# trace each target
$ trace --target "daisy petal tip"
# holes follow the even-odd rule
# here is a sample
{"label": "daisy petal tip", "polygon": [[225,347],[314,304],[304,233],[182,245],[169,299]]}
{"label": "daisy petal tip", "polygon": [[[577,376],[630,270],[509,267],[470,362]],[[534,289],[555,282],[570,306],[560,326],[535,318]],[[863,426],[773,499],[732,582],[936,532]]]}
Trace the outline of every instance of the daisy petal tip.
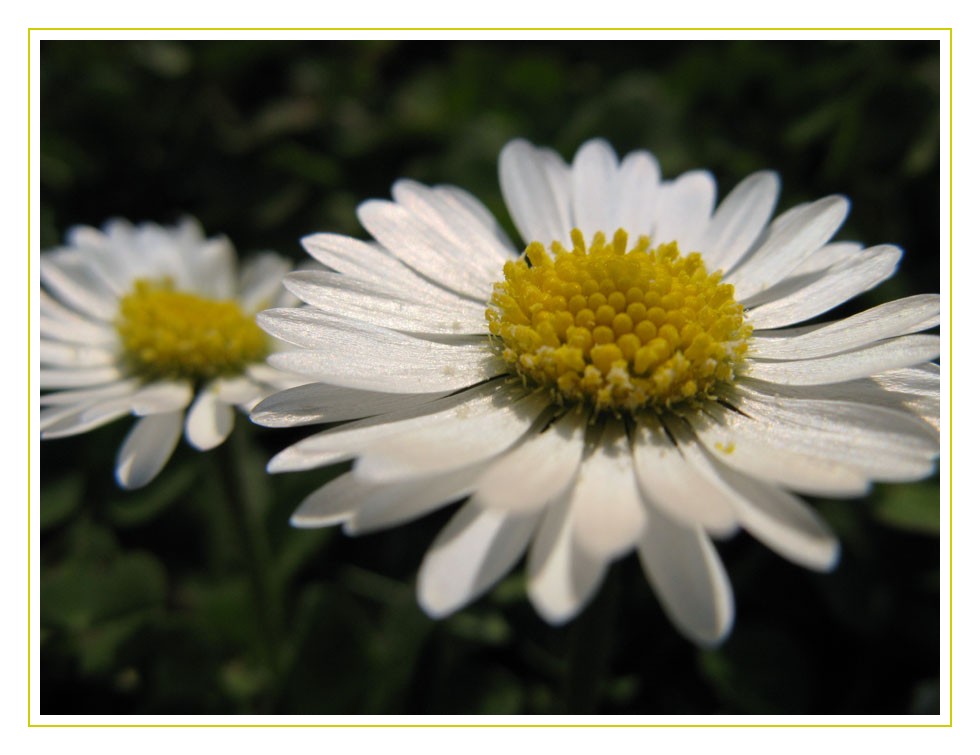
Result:
{"label": "daisy petal tip", "polygon": [[534,146],[527,139],[521,138],[515,138],[507,142],[501,150],[500,160],[512,159],[515,153],[528,150],[533,150]]}
{"label": "daisy petal tip", "polygon": [[821,549],[823,553],[818,553],[816,558],[813,562],[813,566],[814,570],[819,572],[828,573],[836,569],[841,559],[841,552],[840,541],[834,538]]}
{"label": "daisy petal tip", "polygon": [[270,474],[278,474],[286,471],[290,471],[289,467],[284,462],[281,453],[272,457],[266,464],[266,472]]}
{"label": "daisy petal tip", "polygon": [[839,215],[839,223],[842,223],[844,219],[849,213],[851,204],[850,200],[847,196],[840,194],[831,194],[816,202],[829,208],[833,208],[834,217]]}
{"label": "daisy petal tip", "polygon": [[351,537],[357,537],[371,531],[370,528],[364,528],[352,517],[351,517],[344,520],[341,524],[344,535]]}
{"label": "daisy petal tip", "polygon": [[805,545],[801,544],[797,545],[792,554],[788,553],[779,554],[799,565],[816,573],[829,573],[835,570],[839,563],[841,555],[840,541],[834,535],[829,535],[819,541],[813,541]]}
{"label": "daisy petal tip", "polygon": [[417,596],[417,601],[421,609],[426,616],[435,621],[444,619],[451,615],[456,610],[453,608],[442,607],[432,601],[428,598],[424,598],[421,594]]}
{"label": "daisy petal tip", "polygon": [[719,540],[726,540],[730,539],[740,532],[741,528],[736,518],[715,523],[700,523],[705,531],[712,539]]}
{"label": "daisy petal tip", "polygon": [[716,626],[706,631],[696,632],[698,633],[688,631],[683,633],[691,640],[705,650],[713,650],[718,648],[726,642],[730,635],[734,625],[734,613],[732,613]]}
{"label": "daisy petal tip", "polygon": [[539,595],[531,589],[528,594],[528,598],[538,615],[551,626],[558,627],[565,625],[579,614],[581,606],[559,605],[547,597]]}
{"label": "daisy petal tip", "polygon": [[614,161],[616,160],[616,153],[609,141],[600,137],[595,137],[581,144],[576,153],[575,159],[580,159],[580,156],[588,156],[592,155],[604,157],[611,156]]}
{"label": "daisy petal tip", "polygon": [[395,207],[394,203],[387,200],[373,199],[362,201],[356,208],[356,214],[358,219],[364,227],[368,228],[373,220],[384,217],[390,212],[390,208]]}
{"label": "daisy petal tip", "polygon": [[132,491],[140,489],[152,482],[156,475],[150,476],[143,476],[135,474],[131,465],[126,464],[117,466],[115,472],[115,478],[118,485],[121,489],[128,491]]}
{"label": "daisy petal tip", "polygon": [[318,529],[341,524],[346,520],[346,516],[320,516],[305,514],[299,510],[290,517],[289,522],[290,526],[297,529]]}
{"label": "daisy petal tip", "polygon": [[224,442],[225,438],[213,436],[207,438],[185,435],[188,444],[196,450],[202,452],[206,452],[218,447]]}
{"label": "daisy petal tip", "polygon": [[421,609],[430,619],[439,620],[446,618],[461,608],[465,605],[455,596],[440,587],[423,565],[422,569],[419,574],[416,591],[417,602]]}

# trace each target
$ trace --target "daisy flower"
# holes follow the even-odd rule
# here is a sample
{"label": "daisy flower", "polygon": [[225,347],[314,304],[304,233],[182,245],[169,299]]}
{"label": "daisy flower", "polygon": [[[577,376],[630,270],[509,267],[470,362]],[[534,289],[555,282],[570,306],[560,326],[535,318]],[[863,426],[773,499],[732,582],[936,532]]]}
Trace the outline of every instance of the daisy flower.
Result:
{"label": "daisy flower", "polygon": [[746,178],[716,207],[714,177],[698,170],[665,181],[652,154],[634,151],[620,161],[606,141],[588,141],[569,166],[554,152],[518,139],[503,149],[498,169],[505,202],[526,246],[519,254],[486,208],[460,188],[397,181],[391,201],[365,201],[357,215],[375,243],[324,233],[304,238],[306,251],[332,271],[290,273],[283,284],[308,306],[262,312],[257,321],[267,332],[300,348],[271,355],[270,363],[316,381],[267,398],[254,409],[252,419],[269,427],[342,422],[290,446],[272,459],[268,469],[276,473],[352,461],[352,468],[306,497],[291,519],[299,528],[341,524],[349,535],[389,527],[464,500],[426,554],[418,577],[418,602],[431,617],[445,617],[489,589],[527,553],[528,597],[543,618],[557,624],[574,617],[597,590],[611,562],[635,551],[666,613],[684,635],[707,646],[724,639],[735,615],[730,583],[712,541],[743,529],[783,557],[812,570],[829,570],[838,559],[839,541],[797,493],[844,497],[864,495],[873,480],[909,481],[931,474],[938,451],[938,336],[919,333],[939,323],[939,296],[912,296],[835,321],[813,320],[893,275],[901,249],[832,241],[848,210],[847,199],[835,195],[789,209],[771,220],[780,185],[776,174],[761,171]]}
{"label": "daisy flower", "polygon": [[301,381],[263,363],[273,343],[255,324],[255,312],[284,301],[280,279],[292,266],[277,254],[263,253],[244,266],[239,277],[234,249],[225,237],[206,239],[198,223],[188,218],[173,228],[147,223],[136,227],[121,219],[108,222],[102,230],[78,226],[69,232],[66,245],[41,255],[40,327],[41,438],[46,439],[77,435],[130,414],[138,417],[117,454],[116,479],[123,488],[138,488],[152,481],[169,459],[183,430],[188,442],[201,451],[221,445],[233,427],[235,406],[246,412],[263,397]]}

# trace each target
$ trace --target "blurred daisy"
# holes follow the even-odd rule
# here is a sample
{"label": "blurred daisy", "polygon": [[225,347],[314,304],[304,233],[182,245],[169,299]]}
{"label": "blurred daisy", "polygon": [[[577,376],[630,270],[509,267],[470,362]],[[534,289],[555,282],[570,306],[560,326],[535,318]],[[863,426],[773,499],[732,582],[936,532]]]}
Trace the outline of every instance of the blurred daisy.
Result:
{"label": "blurred daisy", "polygon": [[80,434],[129,414],[139,417],[117,454],[116,477],[122,488],[137,488],[151,482],[169,459],[183,430],[188,442],[201,451],[222,444],[232,429],[236,406],[247,412],[263,396],[297,384],[295,377],[263,364],[272,342],[255,324],[256,311],[284,302],[281,278],[292,266],[280,256],[268,252],[250,261],[238,276],[234,249],[225,238],[206,239],[196,221],[188,219],[170,229],[149,223],[136,227],[122,220],[108,222],[102,230],[80,226],[69,231],[67,245],[42,254],[40,267],[41,367],[41,438],[48,439]]}
{"label": "blurred daisy", "polygon": [[838,321],[803,325],[893,275],[901,255],[899,248],[830,241],[847,215],[848,201],[836,195],[792,208],[770,221],[779,188],[777,175],[764,171],[745,178],[716,208],[714,179],[700,170],[664,182],[653,155],[635,151],[620,161],[605,141],[587,142],[569,167],[555,152],[515,140],[500,155],[500,178],[507,207],[527,247],[519,257],[488,211],[470,195],[456,188],[397,181],[393,200],[361,204],[358,217],[377,244],[322,233],[303,240],[308,253],[335,272],[294,272],[284,285],[309,307],[266,311],[257,320],[271,334],[301,348],[272,355],[270,363],[318,381],[267,398],[254,409],[253,419],[270,427],[343,422],[286,448],[269,463],[270,472],[301,470],[353,459],[352,469],[310,495],[292,517],[296,527],[342,524],[351,535],[391,526],[466,499],[424,557],[418,581],[418,600],[431,617],[445,616],[478,597],[527,554],[528,593],[539,614],[554,624],[573,618],[596,591],[611,561],[635,551],[667,614],[685,635],[705,645],[722,640],[735,614],[730,584],[712,542],[743,528],[785,558],[810,569],[828,570],[838,561],[838,542],[825,523],[793,493],[860,497],[874,480],[907,481],[931,474],[938,449],[938,336],[918,333],[939,323],[939,296],[913,296]]}

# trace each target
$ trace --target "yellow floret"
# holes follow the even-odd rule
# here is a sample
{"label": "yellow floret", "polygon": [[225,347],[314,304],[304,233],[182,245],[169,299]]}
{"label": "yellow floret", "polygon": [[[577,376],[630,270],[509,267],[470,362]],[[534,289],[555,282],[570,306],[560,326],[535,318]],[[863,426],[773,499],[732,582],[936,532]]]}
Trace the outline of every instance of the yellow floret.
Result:
{"label": "yellow floret", "polygon": [[698,253],[682,255],[675,242],[652,248],[644,235],[630,249],[627,234],[620,228],[610,242],[599,232],[588,247],[580,229],[573,229],[571,250],[554,241],[548,251],[542,242],[529,244],[523,259],[504,265],[504,279],[495,285],[487,315],[490,332],[500,339],[503,356],[523,378],[554,389],[559,400],[587,401],[599,410],[634,411],[647,407],[667,407],[676,402],[712,397],[717,383],[731,382],[746,351],[751,328],[744,320],[742,306],[734,299],[734,287],[721,282],[722,272],[709,273]]}
{"label": "yellow floret", "polygon": [[[246,316],[235,301],[210,299],[193,294],[175,291],[170,283],[138,280],[132,291],[120,299],[119,310],[115,324],[123,349],[125,358],[134,373],[147,379],[183,379],[198,380],[240,373],[248,364],[263,360],[267,352],[267,338],[251,317]],[[515,302],[515,313],[520,311]]]}

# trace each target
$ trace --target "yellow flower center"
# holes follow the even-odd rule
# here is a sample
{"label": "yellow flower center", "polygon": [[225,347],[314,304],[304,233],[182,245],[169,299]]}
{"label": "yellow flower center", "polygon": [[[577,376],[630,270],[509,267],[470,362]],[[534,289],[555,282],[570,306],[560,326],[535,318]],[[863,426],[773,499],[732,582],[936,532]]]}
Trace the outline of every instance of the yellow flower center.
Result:
{"label": "yellow flower center", "polygon": [[600,232],[588,248],[581,231],[574,229],[571,251],[554,241],[550,255],[539,241],[531,243],[521,259],[504,264],[504,280],[496,283],[486,315],[491,333],[500,339],[503,357],[521,377],[554,390],[557,399],[591,403],[597,410],[630,411],[646,408],[660,409],[685,400],[712,399],[715,385],[734,380],[736,366],[744,357],[752,327],[743,321],[743,307],[735,300],[733,285],[721,283],[722,272],[708,273],[699,253],[682,255],[674,242],[652,249],[648,237],[643,236],[628,250],[628,234],[620,228],[610,244]]}
{"label": "yellow flower center", "polygon": [[197,380],[240,373],[247,364],[263,360],[267,352],[266,337],[252,318],[247,316],[234,300],[216,300],[174,290],[170,281],[154,282],[138,280],[132,291],[121,299],[116,324],[127,362],[134,373],[147,379],[186,379]]}

